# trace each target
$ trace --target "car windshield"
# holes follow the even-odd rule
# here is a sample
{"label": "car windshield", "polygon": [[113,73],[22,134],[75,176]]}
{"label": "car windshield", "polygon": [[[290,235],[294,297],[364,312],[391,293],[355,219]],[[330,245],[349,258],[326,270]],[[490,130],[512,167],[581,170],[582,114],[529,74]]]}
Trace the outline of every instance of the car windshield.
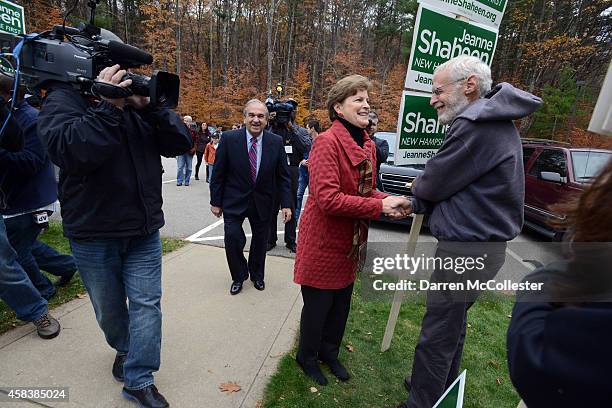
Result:
{"label": "car windshield", "polygon": [[605,152],[585,151],[571,151],[574,173],[577,181],[585,182],[594,177],[595,177],[602,168],[612,157],[612,153]]}
{"label": "car windshield", "polygon": [[387,160],[387,164],[388,163],[392,164],[394,161],[394,155],[396,144],[396,134],[392,132],[378,132],[374,135],[380,139],[386,140],[389,146],[389,152]]}

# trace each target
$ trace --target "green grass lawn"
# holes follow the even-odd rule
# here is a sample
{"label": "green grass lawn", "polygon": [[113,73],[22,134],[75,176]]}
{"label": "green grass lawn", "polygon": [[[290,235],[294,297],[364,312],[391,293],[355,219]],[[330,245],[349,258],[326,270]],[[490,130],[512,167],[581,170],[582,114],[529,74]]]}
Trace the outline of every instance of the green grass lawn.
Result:
{"label": "green grass lawn", "polygon": [[[391,348],[385,354],[379,351],[391,303],[367,301],[362,298],[358,282],[356,282],[351,311],[339,359],[344,362],[352,377],[347,383],[338,382],[325,366],[324,372],[330,381],[330,385],[320,386],[305,377],[295,362],[295,349],[280,360],[278,370],[267,386],[263,406],[267,408],[349,407],[380,408],[394,406],[405,399],[407,395],[402,381],[411,368],[414,349],[419,333],[421,320],[424,313],[424,303],[407,299],[402,306]],[[520,400],[510,382],[506,360],[505,337],[514,298],[498,295],[492,295],[478,301],[469,312],[467,335],[462,368],[467,369],[465,408],[515,408]],[[349,344],[354,352],[348,351]]]}
{"label": "green grass lawn", "polygon": [[[60,305],[83,295],[86,291],[80,278],[79,274],[76,274],[68,286],[58,288],[57,294],[49,301],[49,308],[52,309]],[[63,235],[61,222],[51,220],[49,229],[40,236],[40,240],[53,247],[61,253],[70,253],[70,247],[68,241]],[[25,323],[17,319],[14,313],[4,302],[0,301],[0,334],[5,332],[9,329]],[[162,238],[162,251],[164,255],[184,246],[186,242],[179,239],[171,238]],[[57,280],[57,277],[47,274],[47,275],[53,282]]]}

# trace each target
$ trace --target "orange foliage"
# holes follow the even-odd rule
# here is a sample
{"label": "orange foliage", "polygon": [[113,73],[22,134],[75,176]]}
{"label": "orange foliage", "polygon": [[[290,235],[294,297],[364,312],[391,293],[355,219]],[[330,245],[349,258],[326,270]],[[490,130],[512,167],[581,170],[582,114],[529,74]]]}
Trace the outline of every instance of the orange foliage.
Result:
{"label": "orange foliage", "polygon": [[175,55],[176,49],[175,26],[175,17],[172,11],[173,0],[158,0],[148,3],[144,3],[139,6],[141,13],[147,17],[141,22],[144,26],[144,30],[145,49],[154,56],[153,69],[161,69],[171,72],[175,71]]}
{"label": "orange foliage", "polygon": [[569,141],[572,146],[579,147],[585,147],[607,149],[612,150],[612,137],[605,136],[601,135],[576,127],[575,126],[569,135]]}
{"label": "orange foliage", "polygon": [[303,125],[304,121],[310,114],[308,110],[309,94],[310,85],[309,79],[310,75],[308,71],[307,65],[305,62],[301,62],[298,66],[294,74],[291,86],[288,89],[287,96],[295,99],[298,103],[298,108],[296,116],[296,122],[301,125]]}
{"label": "orange foliage", "polygon": [[54,25],[61,24],[63,19],[61,13],[55,6],[51,4],[50,0],[22,0],[20,1],[16,1],[17,4],[24,6],[25,24],[26,32],[31,33],[35,32],[39,33],[51,29]]}

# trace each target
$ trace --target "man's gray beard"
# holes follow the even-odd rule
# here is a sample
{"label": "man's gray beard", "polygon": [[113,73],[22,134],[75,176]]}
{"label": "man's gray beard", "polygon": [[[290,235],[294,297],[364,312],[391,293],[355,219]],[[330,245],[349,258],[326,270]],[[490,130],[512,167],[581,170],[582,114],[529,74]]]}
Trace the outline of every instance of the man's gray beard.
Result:
{"label": "man's gray beard", "polygon": [[448,103],[446,104],[444,112],[438,116],[438,122],[445,125],[451,123],[461,111],[463,111],[470,103],[468,99],[461,91],[461,89],[455,90],[448,100]]}

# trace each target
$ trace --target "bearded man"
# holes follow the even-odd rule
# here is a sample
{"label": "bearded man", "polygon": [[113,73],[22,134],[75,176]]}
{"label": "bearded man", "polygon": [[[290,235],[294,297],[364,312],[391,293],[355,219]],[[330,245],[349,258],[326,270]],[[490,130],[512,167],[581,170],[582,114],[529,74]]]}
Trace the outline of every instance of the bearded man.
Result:
{"label": "bearded man", "polygon": [[[454,269],[440,265],[433,272],[429,282],[465,282],[471,280],[487,281],[495,276],[504,263],[506,243],[520,233],[523,224],[524,176],[521,140],[513,121],[529,115],[539,107],[542,99],[518,89],[507,83],[502,83],[491,89],[491,69],[477,57],[459,56],[439,66],[434,72],[430,105],[436,109],[439,121],[449,126],[443,143],[437,154],[427,162],[424,173],[417,177],[412,187],[412,209],[414,213],[430,214],[429,229],[439,241],[435,257],[460,261],[469,258],[481,258],[484,268],[467,273],[456,261]],[[458,376],[466,330],[467,312],[478,296],[478,291],[431,290],[427,295],[427,306],[414,356],[412,372],[404,381],[410,392],[407,401],[397,408],[431,408]]]}

